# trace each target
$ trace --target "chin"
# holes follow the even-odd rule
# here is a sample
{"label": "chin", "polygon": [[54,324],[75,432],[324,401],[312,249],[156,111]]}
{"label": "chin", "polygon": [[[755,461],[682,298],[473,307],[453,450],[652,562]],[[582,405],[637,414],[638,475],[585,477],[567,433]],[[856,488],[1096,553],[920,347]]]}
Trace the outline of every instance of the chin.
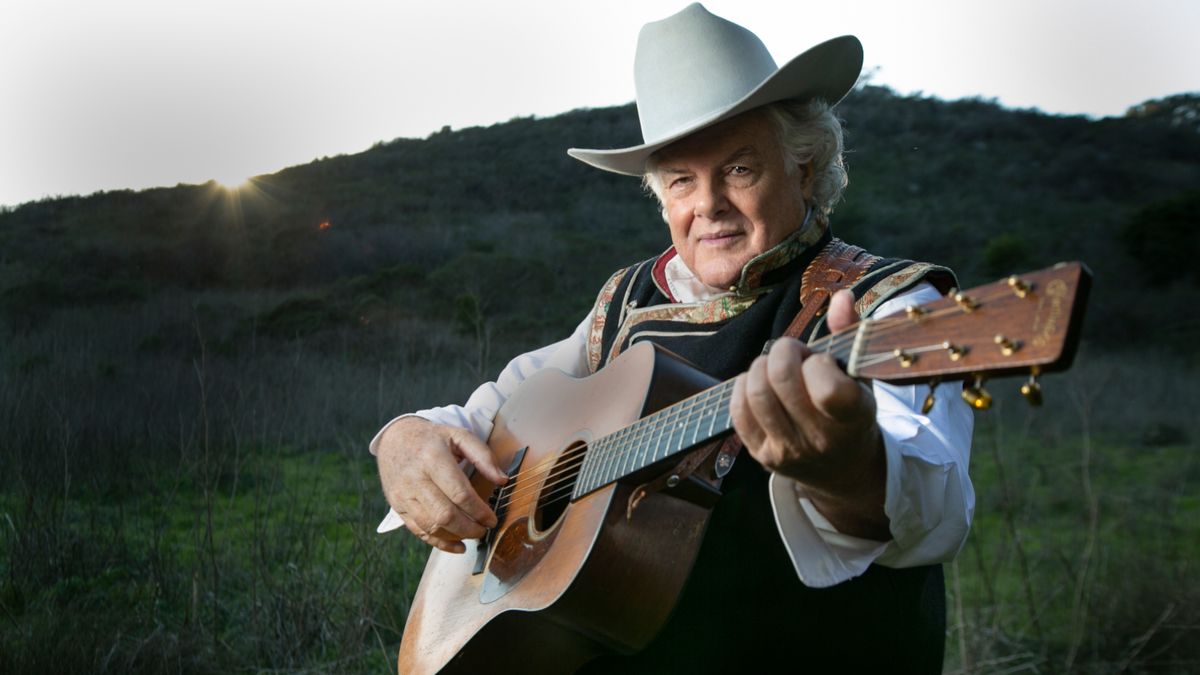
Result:
{"label": "chin", "polygon": [[739,279],[745,263],[735,263],[725,264],[711,264],[707,266],[697,275],[703,283],[709,286],[722,289],[727,289],[735,284]]}
{"label": "chin", "polygon": [[711,287],[727,290],[737,282],[740,277],[740,269],[737,274],[727,275],[714,275],[710,274],[700,275],[700,280],[705,284]]}

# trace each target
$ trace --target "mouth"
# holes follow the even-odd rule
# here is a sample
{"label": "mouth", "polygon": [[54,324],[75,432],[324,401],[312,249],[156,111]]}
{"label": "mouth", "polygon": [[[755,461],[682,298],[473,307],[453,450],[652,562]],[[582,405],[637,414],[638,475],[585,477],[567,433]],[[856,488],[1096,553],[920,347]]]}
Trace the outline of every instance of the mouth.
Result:
{"label": "mouth", "polygon": [[722,245],[730,243],[744,235],[739,231],[726,231],[724,232],[717,232],[705,234],[699,237],[701,244],[712,245]]}

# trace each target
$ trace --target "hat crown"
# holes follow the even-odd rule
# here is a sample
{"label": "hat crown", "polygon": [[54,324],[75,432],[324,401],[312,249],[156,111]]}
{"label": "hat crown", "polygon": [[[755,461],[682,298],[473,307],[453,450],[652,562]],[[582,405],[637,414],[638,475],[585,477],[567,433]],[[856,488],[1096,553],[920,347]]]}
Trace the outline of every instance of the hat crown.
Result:
{"label": "hat crown", "polygon": [[637,106],[643,138],[648,144],[669,137],[678,130],[687,128],[744,98],[777,70],[777,65],[760,39],[747,29],[710,13],[700,3],[694,3],[674,15],[645,25],[639,34],[634,70]]}

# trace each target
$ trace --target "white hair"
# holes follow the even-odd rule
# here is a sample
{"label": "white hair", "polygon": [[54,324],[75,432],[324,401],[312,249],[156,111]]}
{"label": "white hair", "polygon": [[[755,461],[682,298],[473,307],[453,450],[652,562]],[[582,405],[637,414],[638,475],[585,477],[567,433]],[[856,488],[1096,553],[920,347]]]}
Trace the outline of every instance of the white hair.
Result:
{"label": "white hair", "polygon": [[[775,127],[778,139],[783,151],[786,171],[792,175],[799,166],[810,165],[812,173],[812,205],[820,214],[829,214],[840,199],[849,181],[843,159],[843,133],[841,123],[825,100],[816,99],[809,101],[780,101],[754,109],[765,114]],[[658,175],[656,158],[653,154],[647,161],[643,179],[643,187],[655,196],[662,206],[662,183]]]}

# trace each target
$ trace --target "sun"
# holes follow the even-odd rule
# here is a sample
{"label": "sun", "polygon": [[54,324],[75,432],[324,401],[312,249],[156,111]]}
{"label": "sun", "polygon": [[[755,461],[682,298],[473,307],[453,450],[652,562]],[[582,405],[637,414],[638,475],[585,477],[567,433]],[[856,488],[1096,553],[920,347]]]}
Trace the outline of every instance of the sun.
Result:
{"label": "sun", "polygon": [[238,191],[249,185],[251,178],[246,176],[229,175],[221,177],[214,178],[218,185],[230,192]]}

